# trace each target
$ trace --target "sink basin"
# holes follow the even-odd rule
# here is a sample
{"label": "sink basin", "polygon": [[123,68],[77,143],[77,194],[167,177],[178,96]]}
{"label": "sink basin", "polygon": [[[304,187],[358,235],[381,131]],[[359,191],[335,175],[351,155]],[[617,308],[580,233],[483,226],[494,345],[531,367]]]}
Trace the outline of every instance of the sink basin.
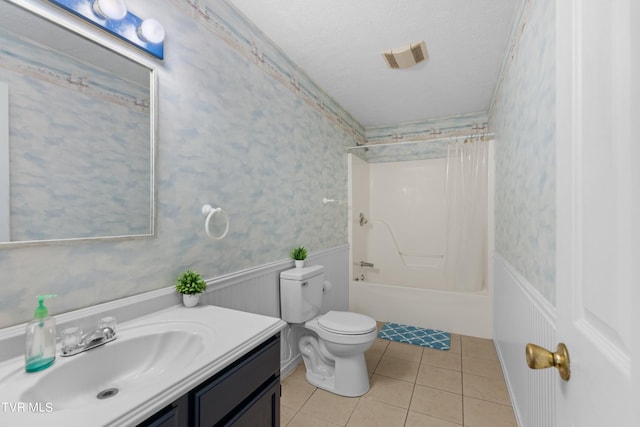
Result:
{"label": "sink basin", "polygon": [[51,367],[41,372],[25,373],[23,356],[0,362],[0,402],[4,403],[0,416],[0,424],[14,427],[35,425],[41,423],[52,425],[79,425],[126,426],[137,425],[228,365],[262,341],[276,333],[286,324],[279,319],[211,306],[188,308],[176,306],[118,325],[116,339],[103,345],[70,357],[58,357]]}
{"label": "sink basin", "polygon": [[56,363],[67,361],[56,369],[44,371],[42,376],[20,395],[20,401],[29,402],[49,402],[58,410],[93,404],[102,391],[111,390],[101,398],[123,399],[131,398],[130,392],[139,393],[143,389],[156,387],[160,383],[166,381],[168,376],[178,376],[184,374],[182,367],[189,366],[198,355],[204,350],[206,341],[213,339],[211,330],[197,323],[183,322],[169,322],[167,323],[117,330],[118,338],[114,341],[66,359],[58,359]]}

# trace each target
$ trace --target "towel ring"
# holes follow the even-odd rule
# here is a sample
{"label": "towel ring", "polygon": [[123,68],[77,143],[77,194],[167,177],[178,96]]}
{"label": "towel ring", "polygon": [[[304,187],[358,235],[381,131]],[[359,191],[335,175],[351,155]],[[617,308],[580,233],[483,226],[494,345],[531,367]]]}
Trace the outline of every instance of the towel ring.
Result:
{"label": "towel ring", "polygon": [[[206,216],[205,225],[205,231],[208,236],[215,240],[220,240],[226,237],[228,233],[229,229],[229,218],[226,212],[221,208],[213,208],[210,204],[206,204],[201,208],[202,214]],[[217,236],[212,235],[209,228],[212,217],[219,213],[223,213],[225,217],[226,226],[224,231],[221,235]]]}

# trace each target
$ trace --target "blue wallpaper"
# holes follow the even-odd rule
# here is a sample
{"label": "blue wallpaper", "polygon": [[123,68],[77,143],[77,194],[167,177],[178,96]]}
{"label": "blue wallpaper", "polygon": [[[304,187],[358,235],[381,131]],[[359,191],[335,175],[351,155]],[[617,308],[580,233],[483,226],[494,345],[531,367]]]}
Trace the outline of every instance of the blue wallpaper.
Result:
{"label": "blue wallpaper", "polygon": [[447,156],[448,145],[452,137],[462,137],[483,135],[487,133],[487,122],[488,118],[485,112],[475,113],[428,119],[423,121],[402,123],[392,126],[386,126],[367,128],[366,133],[365,144],[358,147],[351,147],[349,151],[369,163],[389,162],[441,158]]}
{"label": "blue wallpaper", "polygon": [[488,117],[486,112],[478,112],[428,119],[423,121],[403,123],[390,126],[371,127],[366,129],[366,142],[369,144],[413,141],[417,141],[449,135],[466,135],[484,131],[487,124]]}
{"label": "blue wallpaper", "polygon": [[[0,327],[27,321],[32,315],[38,293],[55,293],[59,297],[49,303],[51,312],[55,314],[172,285],[182,269],[193,268],[210,278],[286,258],[292,247],[301,243],[313,252],[347,243],[347,207],[322,204],[323,197],[347,200],[347,175],[346,148],[363,140],[363,130],[353,119],[289,63],[277,61],[282,70],[293,70],[289,82],[269,64],[266,53],[279,51],[253,29],[253,33],[242,33],[252,25],[245,23],[224,1],[198,2],[164,0],[153,2],[129,0],[128,7],[139,16],[152,16],[161,22],[167,31],[164,62],[159,62],[158,239],[56,245],[0,249]],[[200,207],[206,203],[223,207],[230,217],[231,227],[227,239],[217,242],[206,237]],[[240,42],[253,39],[257,55]],[[228,22],[240,22],[232,31]]]}
{"label": "blue wallpaper", "polygon": [[555,257],[556,253],[555,236],[556,209],[555,202],[555,34],[555,3],[551,0],[525,1],[520,23],[515,28],[512,49],[503,67],[502,80],[496,92],[489,116],[490,130],[495,132],[495,153],[496,173],[495,196],[495,249],[510,263],[551,303],[555,303]]}

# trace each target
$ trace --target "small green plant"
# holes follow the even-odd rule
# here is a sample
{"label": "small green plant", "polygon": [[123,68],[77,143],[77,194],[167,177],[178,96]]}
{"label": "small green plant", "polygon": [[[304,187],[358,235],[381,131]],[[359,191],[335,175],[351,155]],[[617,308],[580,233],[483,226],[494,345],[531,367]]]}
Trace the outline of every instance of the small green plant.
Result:
{"label": "small green plant", "polygon": [[207,286],[205,281],[201,278],[200,274],[197,273],[191,270],[187,270],[187,271],[181,274],[177,281],[176,288],[176,292],[183,294],[189,294],[189,295],[201,293],[205,291]]}
{"label": "small green plant", "polygon": [[307,256],[308,253],[306,248],[302,246],[298,246],[293,249],[290,254],[291,258],[295,260],[305,260]]}

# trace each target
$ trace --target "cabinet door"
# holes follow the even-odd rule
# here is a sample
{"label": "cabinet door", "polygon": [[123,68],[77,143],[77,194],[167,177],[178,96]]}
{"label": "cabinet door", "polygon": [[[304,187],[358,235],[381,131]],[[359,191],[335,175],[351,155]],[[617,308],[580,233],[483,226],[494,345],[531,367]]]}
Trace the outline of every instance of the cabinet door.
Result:
{"label": "cabinet door", "polygon": [[172,404],[168,406],[137,426],[140,427],[188,427],[189,424],[188,419],[188,396],[185,395]]}
{"label": "cabinet door", "polygon": [[199,427],[208,427],[214,425],[222,425],[247,401],[259,390],[261,390],[275,378],[279,381],[280,347],[280,340],[275,340],[240,360],[238,364],[225,371],[210,382],[194,392],[194,401],[196,418],[194,426]]}
{"label": "cabinet door", "polygon": [[280,383],[278,378],[271,383],[266,389],[252,400],[238,415],[228,422],[224,426],[243,427],[280,427]]}

